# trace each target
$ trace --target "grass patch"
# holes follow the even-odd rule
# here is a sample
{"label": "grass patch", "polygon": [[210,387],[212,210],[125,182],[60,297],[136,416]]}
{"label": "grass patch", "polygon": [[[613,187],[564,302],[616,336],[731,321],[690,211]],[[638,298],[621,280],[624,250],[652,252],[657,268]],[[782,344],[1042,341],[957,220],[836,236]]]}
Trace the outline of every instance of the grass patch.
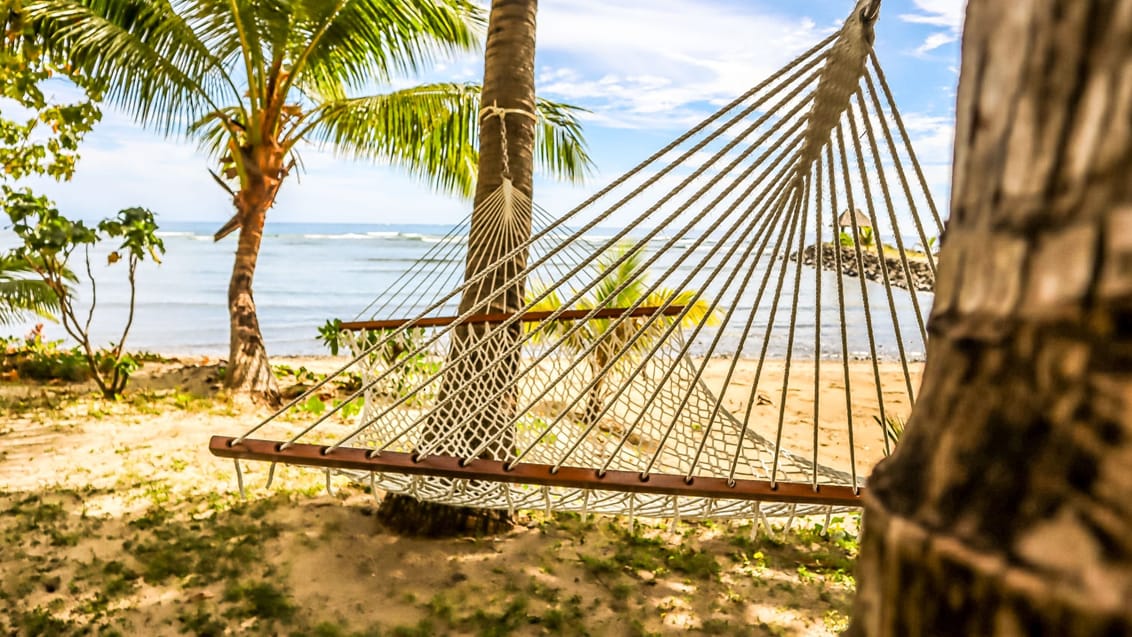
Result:
{"label": "grass patch", "polygon": [[187,521],[175,519],[167,506],[154,506],[144,515],[130,524],[139,530],[148,532],[126,542],[123,547],[137,560],[146,581],[155,584],[161,584],[172,578],[186,580],[185,586],[202,586],[218,580],[237,578],[244,574],[249,564],[255,564],[262,555],[262,542],[278,536],[280,530],[277,525],[266,522],[263,518],[267,510],[276,506],[273,499],[233,507],[227,516]]}
{"label": "grass patch", "polygon": [[702,580],[717,577],[723,568],[713,555],[702,549],[698,550],[689,547],[678,549],[669,555],[667,563],[671,570]]}
{"label": "grass patch", "polygon": [[391,637],[432,637],[437,634],[434,628],[434,624],[426,618],[421,620],[419,623],[413,626],[398,626],[391,629],[390,634]]}
{"label": "grass patch", "polygon": [[585,571],[592,577],[600,577],[613,574],[620,572],[620,568],[619,563],[613,560],[583,554],[579,554],[579,559]]}
{"label": "grass patch", "polygon": [[17,611],[14,617],[13,625],[24,634],[46,637],[59,637],[71,634],[78,627],[73,621],[59,618],[45,608],[35,608],[28,611]]}
{"label": "grass patch", "polygon": [[244,583],[230,583],[224,592],[224,601],[235,604],[236,608],[227,615],[231,617],[254,617],[269,622],[289,622],[294,619],[297,609],[296,605],[291,601],[287,593],[269,582],[246,582]]}
{"label": "grass patch", "polygon": [[69,514],[62,503],[45,501],[40,495],[34,494],[25,497],[15,503],[4,512],[6,516],[11,516],[16,522],[6,533],[7,544],[12,545],[19,543],[22,538],[28,537],[32,546],[42,545],[42,539],[46,539],[50,546],[61,547],[77,545],[81,534],[72,527]]}

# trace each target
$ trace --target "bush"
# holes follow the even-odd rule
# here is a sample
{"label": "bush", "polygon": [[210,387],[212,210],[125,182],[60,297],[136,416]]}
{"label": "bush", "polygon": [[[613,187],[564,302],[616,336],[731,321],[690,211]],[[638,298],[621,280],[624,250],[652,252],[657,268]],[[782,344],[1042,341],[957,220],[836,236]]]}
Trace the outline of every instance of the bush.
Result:
{"label": "bush", "polygon": [[[46,198],[37,196],[26,190],[15,190],[3,186],[4,198],[0,205],[12,223],[12,229],[21,243],[12,253],[36,264],[36,273],[56,293],[63,329],[78,345],[77,350],[86,362],[90,378],[94,380],[105,397],[114,398],[123,393],[130,374],[138,368],[138,362],[123,349],[134,316],[136,296],[136,276],[138,265],[147,257],[159,263],[159,254],[164,252],[163,241],[156,235],[157,227],[153,212],[140,208],[125,209],[91,227],[63,216]],[[106,349],[97,349],[92,345],[90,335],[91,318],[95,312],[95,284],[90,261],[90,247],[102,240],[120,241],[118,248],[108,254],[108,264],[124,263],[129,288],[128,313],[120,337]],[[89,304],[80,309],[76,293],[69,284],[75,279],[68,266],[73,255],[82,258],[89,287]],[[39,365],[34,373],[48,373],[50,366]],[[32,355],[32,359],[43,363],[42,356]]]}
{"label": "bush", "polygon": [[[44,341],[40,325],[24,338],[11,337],[3,340],[3,357],[0,361],[0,372],[14,373],[21,378],[42,381],[84,382],[92,378],[91,367],[83,350],[78,346],[63,348],[63,340]],[[132,374],[140,365],[134,356],[123,354],[117,357],[105,350],[94,352],[96,368],[104,375],[112,375],[115,364],[121,373]]]}

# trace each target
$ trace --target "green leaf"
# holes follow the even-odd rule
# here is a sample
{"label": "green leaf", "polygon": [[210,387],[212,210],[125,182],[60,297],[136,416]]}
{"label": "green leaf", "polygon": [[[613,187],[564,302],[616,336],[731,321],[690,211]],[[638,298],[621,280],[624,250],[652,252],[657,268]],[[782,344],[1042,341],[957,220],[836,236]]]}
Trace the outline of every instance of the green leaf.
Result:
{"label": "green leaf", "polygon": [[337,355],[341,345],[341,320],[336,318],[328,321],[324,325],[318,328],[319,338],[330,350],[331,355]]}
{"label": "green leaf", "polygon": [[34,262],[13,252],[0,255],[0,324],[11,324],[20,322],[30,314],[56,321],[54,317],[59,308],[57,296],[52,288],[38,276]]}
{"label": "green leaf", "polygon": [[[335,150],[343,156],[384,161],[401,166],[440,189],[469,197],[473,188],[477,171],[480,100],[480,86],[472,84],[448,84],[440,83],[416,87],[382,95],[328,102],[317,109],[310,118],[314,122],[302,138]],[[541,99],[537,101],[536,155],[540,167],[554,176],[572,181],[581,181],[592,167],[577,117],[579,109]]]}
{"label": "green leaf", "polygon": [[118,249],[128,252],[134,259],[143,259],[147,253],[152,256],[156,262],[160,262],[158,254],[163,254],[165,249],[162,239],[156,235],[158,228],[154,213],[145,208],[133,207],[119,211],[115,217],[102,220],[97,227],[109,238],[122,239]]}

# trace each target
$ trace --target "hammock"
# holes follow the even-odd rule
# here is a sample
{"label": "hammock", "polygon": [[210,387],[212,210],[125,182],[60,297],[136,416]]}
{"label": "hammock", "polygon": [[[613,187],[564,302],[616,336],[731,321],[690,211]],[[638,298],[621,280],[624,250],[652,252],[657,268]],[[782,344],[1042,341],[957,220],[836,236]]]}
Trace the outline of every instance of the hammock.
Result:
{"label": "hammock", "polygon": [[[857,504],[868,467],[857,457],[863,448],[890,450],[889,422],[904,416],[914,399],[913,368],[926,343],[924,311],[929,301],[914,283],[937,268],[930,250],[913,258],[907,240],[929,247],[944,227],[872,46],[878,1],[861,0],[842,28],[569,212],[550,215],[513,188],[509,180],[342,331],[356,355],[346,366],[240,436],[214,436],[209,449],[220,457],[240,459],[324,467],[354,476],[378,489],[447,504],[512,510],[538,508],[657,517],[756,517],[821,513]],[[323,415],[293,429],[299,406],[322,386],[349,373],[360,373],[361,387]],[[343,425],[340,413],[353,401],[365,401],[355,424]],[[898,369],[899,387],[883,387],[881,367]],[[832,406],[822,390],[834,382],[845,386]],[[518,112],[490,106],[483,115],[505,120]],[[843,438],[842,450],[822,447],[822,435]],[[859,406],[875,398],[878,418]],[[784,449],[786,439],[807,448],[804,453]],[[836,412],[836,426],[822,415]]]}

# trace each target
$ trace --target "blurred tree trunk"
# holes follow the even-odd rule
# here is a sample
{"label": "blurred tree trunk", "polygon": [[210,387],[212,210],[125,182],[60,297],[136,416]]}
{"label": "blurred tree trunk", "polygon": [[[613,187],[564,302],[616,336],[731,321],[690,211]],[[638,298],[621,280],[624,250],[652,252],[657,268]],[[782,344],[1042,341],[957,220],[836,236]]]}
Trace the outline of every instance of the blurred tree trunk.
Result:
{"label": "blurred tree trunk", "polygon": [[1132,634],[1132,0],[969,0],[958,99],[952,214],[943,248],[922,391],[897,452],[878,466],[869,482],[853,624],[848,636],[981,635],[1115,636]]}
{"label": "blurred tree trunk", "polygon": [[[508,283],[526,268],[527,250],[520,251],[512,258],[494,268],[490,267],[531,237],[531,210],[520,206],[510,211],[513,217],[502,221],[497,214],[485,214],[483,203],[509,178],[517,191],[531,199],[535,119],[518,113],[506,115],[506,150],[502,142],[500,116],[481,118],[478,173],[465,272],[465,281],[486,272],[481,282],[466,289],[459,305],[460,313],[515,313],[524,306],[524,281]],[[512,456],[513,432],[509,424],[517,409],[517,390],[513,384],[519,363],[519,351],[501,356],[521,335],[521,325],[515,324],[509,330],[492,332],[497,325],[481,324],[455,327],[449,357],[465,356],[445,373],[437,401],[451,400],[431,415],[421,443],[429,447],[441,436],[436,452],[465,457],[488,440],[493,441],[477,457],[505,460]],[[489,20],[481,104],[535,114],[534,68],[537,0],[493,0]],[[388,496],[383,503],[382,519],[397,530],[427,535],[442,535],[497,531],[511,526],[506,511],[483,511],[415,501],[407,496]],[[465,423],[461,428],[452,429],[453,423]],[[491,371],[471,380],[486,368]]]}

